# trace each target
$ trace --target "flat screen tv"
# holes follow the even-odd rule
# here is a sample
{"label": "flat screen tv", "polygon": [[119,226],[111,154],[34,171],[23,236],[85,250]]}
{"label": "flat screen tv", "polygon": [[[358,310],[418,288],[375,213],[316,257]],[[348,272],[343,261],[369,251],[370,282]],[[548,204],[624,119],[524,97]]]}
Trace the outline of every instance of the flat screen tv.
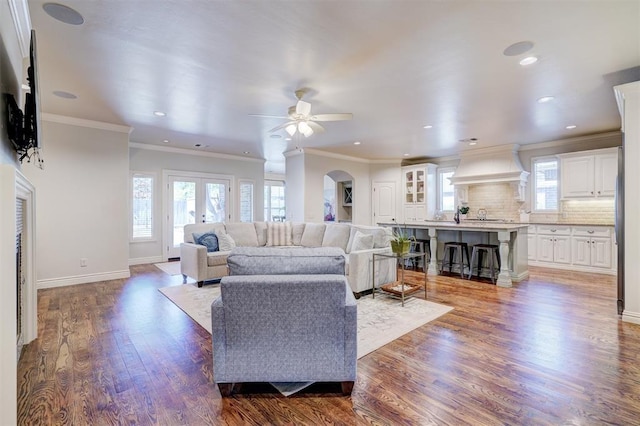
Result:
{"label": "flat screen tv", "polygon": [[27,76],[30,89],[30,93],[26,94],[24,117],[24,134],[23,149],[42,148],[41,123],[41,112],[39,94],[39,78],[37,62],[36,35],[34,30],[32,30],[30,44],[30,65],[27,71]]}

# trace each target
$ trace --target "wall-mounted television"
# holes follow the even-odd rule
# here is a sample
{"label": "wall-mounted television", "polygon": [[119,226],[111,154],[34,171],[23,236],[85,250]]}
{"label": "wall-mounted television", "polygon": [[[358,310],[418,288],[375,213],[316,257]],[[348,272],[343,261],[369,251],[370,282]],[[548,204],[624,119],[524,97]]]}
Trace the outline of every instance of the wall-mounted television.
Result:
{"label": "wall-mounted television", "polygon": [[43,141],[41,133],[41,112],[39,94],[39,78],[37,60],[36,38],[35,31],[31,30],[29,65],[27,72],[27,77],[29,85],[29,93],[26,93],[24,111],[20,110],[13,95],[9,94],[4,94],[4,99],[6,106],[6,119],[8,136],[18,154],[20,163],[26,158],[29,162],[34,155],[40,167],[42,164],[40,157],[40,149]]}

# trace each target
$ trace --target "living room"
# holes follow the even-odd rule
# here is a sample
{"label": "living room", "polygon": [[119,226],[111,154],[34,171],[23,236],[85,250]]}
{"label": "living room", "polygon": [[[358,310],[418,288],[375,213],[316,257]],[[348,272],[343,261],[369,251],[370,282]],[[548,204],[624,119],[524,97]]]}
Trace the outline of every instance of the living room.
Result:
{"label": "living room", "polygon": [[[43,155],[46,167],[42,170],[17,160],[10,142],[2,135],[2,164],[22,174],[34,188],[37,195],[34,221],[37,231],[34,250],[37,260],[33,280],[38,289],[61,287],[56,300],[77,297],[74,285],[93,282],[104,294],[125,302],[125,293],[118,293],[123,287],[130,288],[139,276],[144,281],[158,281],[153,284],[144,284],[142,293],[158,304],[157,308],[177,321],[167,332],[178,334],[183,332],[192,339],[188,345],[208,347],[211,338],[178,312],[156,301],[156,284],[173,285],[177,282],[149,270],[149,264],[165,260],[164,246],[165,230],[160,219],[154,223],[155,241],[135,242],[130,241],[130,196],[129,189],[132,172],[144,172],[155,176],[155,217],[160,218],[166,210],[164,171],[177,171],[187,174],[205,173],[233,177],[233,182],[248,181],[253,183],[256,195],[253,200],[256,221],[265,209],[261,191],[267,178],[274,178],[285,181],[287,186],[287,219],[294,221],[321,222],[323,217],[322,203],[317,201],[322,191],[322,177],[335,169],[347,172],[355,178],[353,223],[372,224],[373,187],[375,182],[390,181],[401,182],[401,164],[409,159],[419,163],[423,157],[444,167],[457,164],[456,156],[403,156],[405,147],[390,134],[385,135],[389,141],[384,158],[360,158],[342,145],[331,153],[325,147],[301,147],[282,157],[280,166],[267,164],[262,156],[216,152],[215,148],[201,149],[164,143],[160,137],[155,144],[143,143],[135,138],[136,129],[119,119],[100,121],[66,115],[57,110],[52,114],[44,103],[42,129],[45,140]],[[441,292],[444,296],[439,302],[456,304],[464,314],[458,314],[435,329],[421,329],[402,340],[408,346],[407,339],[425,350],[427,340],[443,334],[440,345],[447,345],[446,335],[456,340],[455,331],[470,325],[464,323],[465,307],[476,314],[490,316],[492,312],[473,307],[472,297],[490,299],[488,306],[499,310],[499,295],[488,296],[472,284],[463,284],[469,295],[460,295],[454,282],[441,279],[429,285],[429,297]],[[361,368],[372,375],[364,375],[354,408],[356,417],[344,414],[350,402],[334,395],[330,399],[314,398],[314,410],[321,416],[323,405],[334,404],[341,407],[335,421],[345,423],[365,421],[370,406],[362,401],[371,400],[373,405],[382,403],[376,394],[387,386],[382,376],[372,373],[390,359],[397,363],[407,348],[399,344],[392,349],[386,349],[374,360],[367,361]],[[601,132],[536,140],[540,145],[528,144],[524,156],[528,158],[564,152],[614,147],[620,144],[620,122],[616,126]],[[28,60],[22,53],[12,17],[15,12],[8,3],[2,3],[3,91],[18,92],[18,83],[23,81],[23,63]],[[14,210],[15,189],[6,197],[8,190],[3,182],[3,251],[2,282],[14,282]],[[403,397],[393,402],[407,410],[407,419],[425,423],[429,417],[418,406],[425,401],[410,404],[414,390],[427,391],[411,381],[411,373],[424,380],[438,381],[433,371],[414,371],[411,366],[402,365],[408,385],[394,388],[392,392],[404,392]],[[16,377],[15,327],[3,327],[3,377]],[[257,423],[267,415],[254,413],[246,400],[240,403],[243,411],[233,418],[233,402],[216,400],[213,404],[224,410],[229,423],[255,414]],[[537,277],[545,277],[544,288],[551,292],[553,282],[573,279],[558,271],[538,271]],[[3,301],[3,324],[13,324],[15,320],[15,296]],[[2,408],[5,413],[16,413],[16,389],[3,393]],[[621,350],[626,354],[638,346],[636,333],[628,330],[631,324],[623,324],[629,346]],[[475,325],[475,334],[463,336],[466,344],[478,343],[481,334],[495,331]],[[598,294],[598,306],[613,302],[611,317],[615,318],[615,296],[606,291]],[[308,413],[300,418],[291,417],[290,422],[308,423],[321,422],[321,417],[309,417]],[[303,398],[291,398],[290,407],[297,414],[304,404]],[[169,359],[178,362],[178,347],[171,347],[171,358],[158,358],[165,367]],[[637,290],[629,287],[627,297],[632,309],[637,302]],[[244,114],[268,112],[264,104],[255,104]],[[151,313],[141,316],[138,332],[144,333],[143,325],[153,321]],[[322,105],[327,112],[342,111],[338,101]],[[201,387],[211,386],[208,396],[214,391],[213,384],[202,382],[203,377],[189,376]],[[262,396],[251,400],[263,410],[270,403]],[[210,348],[191,352],[194,357],[210,357]],[[426,360],[427,354],[416,351],[411,354],[412,361]],[[401,419],[401,412],[386,417],[378,411],[372,418]],[[573,287],[591,279],[589,275],[577,275]],[[607,282],[610,290],[615,286],[610,277],[595,276],[597,281]],[[440,361],[443,369],[448,361],[429,354],[429,362]],[[136,342],[153,352],[155,341]],[[591,324],[593,336],[609,335]],[[458,403],[453,396],[445,412],[450,413]],[[40,321],[36,331],[39,337],[48,323]],[[345,129],[327,124],[327,134]],[[508,327],[508,319],[494,320],[500,327]],[[539,379],[541,389],[550,374],[550,370]],[[438,422],[438,408],[433,408],[431,421]],[[470,422],[474,415],[468,413],[457,420]],[[610,102],[615,107],[614,91],[609,86]],[[238,220],[239,206],[234,205],[233,220]],[[576,299],[588,304],[588,297],[575,294]],[[629,68],[640,65],[635,57],[629,61]],[[264,131],[267,142],[280,143]],[[482,417],[482,423],[492,423],[496,418]],[[622,419],[638,407],[627,407]],[[588,317],[588,312],[581,312],[576,316],[581,319]],[[450,352],[447,359],[460,368]],[[553,389],[554,398],[562,398],[557,388]],[[28,3],[28,8],[41,7],[40,3]],[[526,170],[531,171],[529,161],[522,161]],[[181,401],[186,407],[197,411],[197,407]],[[115,321],[112,326],[105,326],[105,330],[117,329]],[[158,327],[152,333],[155,340],[160,332]],[[103,283],[116,283],[113,290]],[[167,399],[176,397],[177,387]],[[465,357],[471,354],[461,351],[458,356]],[[604,315],[608,308],[602,308],[598,315]],[[488,389],[488,393],[499,393],[498,389]],[[8,417],[8,423],[15,423],[15,417]],[[48,92],[58,87],[42,87]],[[513,296],[514,303],[525,303]],[[181,374],[179,370],[171,370],[170,374]],[[545,421],[554,422],[550,414]],[[51,61],[43,51],[42,58]],[[478,370],[469,374],[482,375]],[[629,383],[631,391],[637,385]],[[473,350],[483,351],[481,345]],[[340,127],[346,123],[332,123]],[[42,72],[47,70],[43,61]]]}

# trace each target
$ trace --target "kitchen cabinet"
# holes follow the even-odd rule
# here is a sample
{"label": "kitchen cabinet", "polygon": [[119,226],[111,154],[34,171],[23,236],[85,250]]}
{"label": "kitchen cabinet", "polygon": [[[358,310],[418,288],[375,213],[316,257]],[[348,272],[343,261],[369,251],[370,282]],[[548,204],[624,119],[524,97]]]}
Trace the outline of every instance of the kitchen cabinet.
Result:
{"label": "kitchen cabinet", "polygon": [[560,161],[560,176],[561,199],[582,198],[613,197],[615,193],[615,185],[617,173],[617,148],[606,149],[559,155]]}
{"label": "kitchen cabinet", "polygon": [[573,231],[571,247],[572,259],[572,264],[577,265],[588,266],[602,268],[611,268],[612,264],[612,247],[611,234],[609,228],[604,228],[594,227],[590,228],[586,227],[575,227]]}
{"label": "kitchen cabinet", "polygon": [[421,165],[407,166],[402,168],[403,176],[403,213],[405,222],[412,222],[423,221],[433,219],[433,215],[435,211],[436,197],[436,170],[437,166],[433,164],[419,164]]}
{"label": "kitchen cabinet", "polygon": [[560,224],[552,225],[545,225],[529,226],[528,234],[529,242],[529,254],[528,259],[529,265],[586,272],[616,274],[616,265],[613,227],[609,226],[565,225]]}
{"label": "kitchen cabinet", "polygon": [[570,236],[554,235],[538,235],[537,240],[537,260],[544,262],[564,263],[568,264],[571,262],[570,253]]}

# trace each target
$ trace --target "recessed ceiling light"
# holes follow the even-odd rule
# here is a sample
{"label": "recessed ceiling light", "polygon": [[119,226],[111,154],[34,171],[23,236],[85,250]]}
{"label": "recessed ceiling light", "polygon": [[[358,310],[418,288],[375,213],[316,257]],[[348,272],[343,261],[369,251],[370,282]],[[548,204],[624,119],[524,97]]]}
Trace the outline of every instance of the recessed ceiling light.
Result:
{"label": "recessed ceiling light", "polygon": [[80,13],[73,9],[67,6],[61,4],[55,3],[46,3],[42,5],[44,11],[53,18],[61,22],[72,25],[80,25],[84,23],[84,19]]}
{"label": "recessed ceiling light", "polygon": [[553,96],[545,96],[540,98],[536,101],[539,103],[546,103],[551,101],[555,99]]}
{"label": "recessed ceiling light", "polygon": [[404,153],[403,156],[407,157],[411,154],[408,153]]}
{"label": "recessed ceiling light", "polygon": [[424,125],[423,128],[426,129],[430,129],[434,127],[431,125]]}
{"label": "recessed ceiling light", "polygon": [[286,137],[285,139],[286,141],[290,141],[293,139],[290,137]]}
{"label": "recessed ceiling light", "polygon": [[476,142],[469,142],[469,145],[472,146],[476,145],[478,143]]}
{"label": "recessed ceiling light", "polygon": [[243,153],[246,155],[250,154],[250,151],[244,151]]}
{"label": "recessed ceiling light", "polygon": [[166,113],[161,111],[154,111],[153,113],[155,116],[162,117],[166,116]]}
{"label": "recessed ceiling light", "polygon": [[539,59],[535,56],[528,56],[519,61],[519,63],[521,66],[525,66],[533,64],[537,62],[538,60]]}
{"label": "recessed ceiling light", "polygon": [[360,141],[356,141],[355,140],[354,145],[361,145],[361,142]]}
{"label": "recessed ceiling light", "polygon": [[566,129],[574,129],[578,126],[574,125],[570,125],[566,126]]}
{"label": "recessed ceiling light", "polygon": [[526,52],[532,49],[535,43],[528,41],[522,41],[513,44],[507,47],[502,53],[506,56],[517,56]]}
{"label": "recessed ceiling light", "polygon": [[169,143],[169,140],[167,139],[165,139],[161,142],[165,143]]}
{"label": "recessed ceiling light", "polygon": [[66,99],[77,99],[77,96],[74,94],[69,92],[57,90],[52,93],[56,96]]}

